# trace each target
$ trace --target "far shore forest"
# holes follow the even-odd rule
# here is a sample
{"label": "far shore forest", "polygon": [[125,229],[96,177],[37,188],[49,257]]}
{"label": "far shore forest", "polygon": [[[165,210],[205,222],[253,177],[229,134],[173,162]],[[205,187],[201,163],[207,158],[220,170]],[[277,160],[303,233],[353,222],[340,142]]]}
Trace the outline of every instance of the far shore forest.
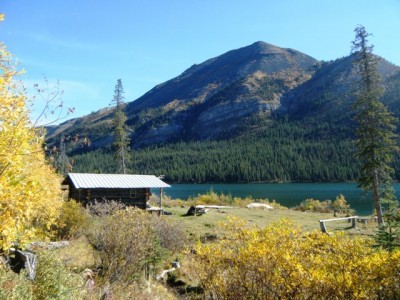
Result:
{"label": "far shore forest", "polygon": [[[355,150],[355,145],[350,126],[333,123],[309,123],[304,126],[282,120],[274,123],[274,127],[262,130],[255,134],[240,137],[230,140],[181,142],[131,150],[132,158],[129,168],[132,173],[145,174],[164,175],[167,182],[172,183],[234,183],[257,182],[354,182],[359,176],[359,165],[354,158]],[[73,164],[72,171],[77,172],[114,173],[116,169],[113,152],[111,147],[92,151],[84,151],[79,154],[73,152],[69,159]],[[396,170],[400,171],[400,157],[396,157],[394,164]],[[400,180],[400,173],[396,171],[394,179]],[[340,132],[332,137],[329,132]]]}

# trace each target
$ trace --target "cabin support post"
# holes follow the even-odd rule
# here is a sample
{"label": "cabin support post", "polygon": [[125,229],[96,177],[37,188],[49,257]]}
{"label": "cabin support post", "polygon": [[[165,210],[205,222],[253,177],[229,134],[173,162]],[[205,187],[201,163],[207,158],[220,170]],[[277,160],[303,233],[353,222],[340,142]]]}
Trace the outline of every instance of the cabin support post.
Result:
{"label": "cabin support post", "polygon": [[320,222],[320,226],[322,234],[323,233],[327,233],[327,230],[325,226],[325,222],[322,220],[318,221]]}
{"label": "cabin support post", "polygon": [[160,188],[160,201],[159,206],[161,210],[162,208],[162,204],[163,192],[163,188]]}

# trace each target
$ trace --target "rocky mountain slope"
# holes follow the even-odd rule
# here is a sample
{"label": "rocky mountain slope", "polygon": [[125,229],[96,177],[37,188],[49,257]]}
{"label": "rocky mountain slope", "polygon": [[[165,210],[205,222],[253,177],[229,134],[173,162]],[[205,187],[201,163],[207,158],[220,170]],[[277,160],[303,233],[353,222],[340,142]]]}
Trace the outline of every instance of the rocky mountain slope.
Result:
{"label": "rocky mountain slope", "polygon": [[[302,120],[306,118],[312,122],[318,122],[322,120],[329,120],[349,122],[351,110],[349,109],[354,98],[352,86],[356,79],[351,56],[346,57],[329,62],[322,62],[293,49],[286,49],[262,42],[257,42],[252,45],[231,51],[191,67],[175,78],[157,86],[136,100],[128,103],[126,109],[128,119],[127,123],[131,132],[132,147],[136,148],[156,144],[163,144],[176,141],[213,140],[227,139],[256,131],[268,127],[278,117],[282,116],[294,120]],[[48,128],[48,143],[57,143],[61,136],[78,136],[90,139],[92,149],[107,146],[111,141],[111,109],[103,109],[87,116],[68,121],[55,127]],[[399,106],[400,68],[381,59],[379,67],[386,89],[384,99],[395,111]],[[129,79],[125,79],[125,84],[129,84]]]}

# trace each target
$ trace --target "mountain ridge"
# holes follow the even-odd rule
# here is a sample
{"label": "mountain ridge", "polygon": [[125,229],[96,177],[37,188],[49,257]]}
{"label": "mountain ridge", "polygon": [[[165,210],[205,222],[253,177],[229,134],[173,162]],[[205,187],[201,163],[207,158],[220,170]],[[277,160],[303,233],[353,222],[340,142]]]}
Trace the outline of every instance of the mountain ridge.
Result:
{"label": "mountain ridge", "polygon": [[[280,48],[274,45],[261,42],[256,42],[251,45],[227,52],[219,56],[209,59],[202,63],[189,68],[176,77],[156,86],[139,98],[126,104],[126,111],[128,118],[127,124],[136,132],[141,134],[134,139],[146,141],[147,145],[154,143],[177,140],[176,136],[205,135],[183,127],[192,124],[193,118],[189,107],[195,107],[205,102],[214,96],[219,95],[245,78],[251,76],[261,78],[268,74],[291,70],[302,73],[297,76],[302,77],[311,72],[305,71],[318,61],[296,50]],[[99,123],[99,120],[107,121],[106,109],[102,109],[97,113],[63,123],[59,126],[48,129],[48,138],[54,141],[54,137],[62,132],[66,134],[76,134],[77,130],[72,129],[77,123],[92,127],[93,120],[97,125],[108,127],[107,122]],[[256,104],[260,97],[253,94],[249,97],[245,96],[240,99],[247,98],[254,105],[246,105],[240,101],[234,102],[237,106],[241,105],[248,111],[247,115],[265,109],[265,104]],[[241,91],[245,94],[249,89],[254,91],[255,87],[249,88],[248,82],[242,86]],[[84,134],[94,136],[90,130],[83,130]],[[174,118],[176,122],[170,122],[171,126],[167,126],[167,122]],[[203,114],[199,120],[208,119]],[[221,132],[229,131],[229,128],[223,128]],[[214,133],[213,137],[218,137],[221,133]],[[259,81],[251,83],[257,87]],[[216,126],[210,125],[209,132]],[[193,127],[200,127],[203,125],[199,124]],[[168,137],[160,139],[164,134]],[[82,131],[82,125],[77,127]],[[275,75],[280,81],[279,75]],[[276,99],[268,99],[276,102]]]}
{"label": "mountain ridge", "polygon": [[[292,49],[287,50],[273,45],[262,42],[256,42],[251,45],[234,50],[229,51],[219,56],[209,59],[202,63],[194,65],[186,70],[176,77],[161,84],[155,87],[134,101],[130,102],[126,111],[143,108],[144,101],[148,107],[154,107],[154,105],[148,102],[154,101],[154,94],[156,91],[162,93],[164,102],[156,101],[157,105],[163,105],[173,100],[169,91],[162,90],[170,83],[177,85],[181,98],[194,97],[198,96],[201,91],[198,86],[206,85],[206,87],[211,84],[224,87],[233,81],[231,78],[236,79],[244,76],[257,70],[262,69],[269,73],[283,69],[279,63],[289,65],[289,61],[280,59],[271,63],[263,63],[262,56],[287,56],[289,51],[292,55],[299,55],[302,59],[301,64],[308,67],[317,61],[313,58]],[[195,86],[193,83],[193,79],[188,82],[188,78],[195,76]],[[272,61],[270,57],[267,60]]]}
{"label": "mountain ridge", "polygon": [[[324,143],[345,141],[346,146],[339,146],[350,148],[354,123],[351,116],[351,106],[354,99],[353,85],[357,79],[351,55],[331,61],[319,61],[294,49],[282,48],[262,42],[257,42],[247,46],[233,50],[190,67],[179,75],[155,87],[136,100],[126,104],[127,123],[133,148],[138,150],[155,145],[162,148],[172,143],[216,140],[227,141],[243,136],[257,136],[259,131],[262,138],[287,140],[284,135],[292,135],[288,128],[298,133],[295,141],[290,138],[293,144],[300,143],[299,147],[312,141]],[[91,141],[90,147],[71,147],[70,155],[77,155],[100,149],[110,149],[112,139],[111,108],[105,108],[87,116],[70,120],[48,130],[47,141],[49,145],[59,143],[61,136],[76,136]],[[378,68],[381,74],[385,92],[382,99],[396,115],[400,117],[400,68],[380,58]],[[230,160],[221,154],[221,160]],[[346,180],[354,176],[346,174]],[[276,125],[287,121],[287,125]],[[295,157],[298,150],[293,149]],[[269,151],[267,155],[276,155]],[[288,178],[285,174],[282,178]]]}

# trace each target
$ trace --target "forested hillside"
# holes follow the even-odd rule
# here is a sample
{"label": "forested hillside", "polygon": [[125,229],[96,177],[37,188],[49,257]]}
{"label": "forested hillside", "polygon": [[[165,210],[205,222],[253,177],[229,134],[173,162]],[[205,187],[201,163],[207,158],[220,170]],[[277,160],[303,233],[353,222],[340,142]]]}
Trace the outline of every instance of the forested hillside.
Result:
{"label": "forested hillside", "polygon": [[[281,120],[255,134],[241,136],[231,140],[181,142],[165,145],[160,145],[139,149],[133,152],[133,161],[131,168],[134,173],[164,175],[168,182],[249,182],[320,181],[352,181],[358,176],[357,166],[354,162],[354,145],[351,139],[342,135],[332,136],[328,132],[335,131],[345,133],[344,128],[327,123],[320,123],[318,127],[302,127],[301,122],[292,122]],[[100,149],[73,156],[75,172],[95,172],[104,173],[116,171],[112,153],[109,149]],[[316,131],[321,135],[316,137]]]}
{"label": "forested hillside", "polygon": [[[130,135],[133,158],[129,170],[134,173],[164,175],[169,182],[274,182],[297,181],[305,182],[326,181],[352,181],[358,177],[358,167],[354,157],[354,125],[352,109],[355,97],[354,87],[358,79],[353,66],[354,56],[349,56],[328,62],[318,61],[295,50],[281,48],[265,43],[260,42],[229,52],[188,69],[179,76],[156,87],[135,101],[128,103],[126,109],[128,130]],[[112,130],[110,109],[104,109],[84,117],[68,121],[56,127],[49,128],[48,144],[60,149],[60,141],[64,141],[75,172],[97,172],[102,173],[117,172],[111,148]],[[385,92],[382,100],[396,116],[400,116],[400,68],[381,59],[378,66]],[[395,167],[397,179],[400,169]]]}

